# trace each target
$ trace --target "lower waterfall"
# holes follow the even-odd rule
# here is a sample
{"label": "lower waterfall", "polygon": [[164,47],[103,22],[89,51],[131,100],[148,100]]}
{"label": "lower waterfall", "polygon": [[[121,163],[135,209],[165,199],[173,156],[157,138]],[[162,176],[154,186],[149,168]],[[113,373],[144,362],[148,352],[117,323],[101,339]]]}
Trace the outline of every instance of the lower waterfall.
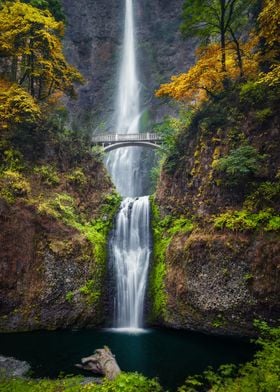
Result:
{"label": "lower waterfall", "polygon": [[124,328],[137,329],[143,326],[144,303],[147,280],[149,261],[151,250],[150,217],[150,211],[149,196],[135,198],[125,198],[122,203],[120,211],[117,217],[115,230],[111,238],[111,251],[115,273],[116,285],[116,294],[114,312],[114,326],[118,328]]}

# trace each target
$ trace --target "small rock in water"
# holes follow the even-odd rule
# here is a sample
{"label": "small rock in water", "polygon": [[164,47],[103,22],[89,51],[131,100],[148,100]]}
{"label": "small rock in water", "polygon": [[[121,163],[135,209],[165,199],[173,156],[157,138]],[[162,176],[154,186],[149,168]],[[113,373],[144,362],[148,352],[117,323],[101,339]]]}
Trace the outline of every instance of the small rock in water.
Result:
{"label": "small rock in water", "polygon": [[12,377],[22,377],[26,375],[26,374],[30,369],[31,368],[29,364],[25,361],[21,361],[11,357],[6,357],[0,356],[0,373],[4,374],[5,376]]}

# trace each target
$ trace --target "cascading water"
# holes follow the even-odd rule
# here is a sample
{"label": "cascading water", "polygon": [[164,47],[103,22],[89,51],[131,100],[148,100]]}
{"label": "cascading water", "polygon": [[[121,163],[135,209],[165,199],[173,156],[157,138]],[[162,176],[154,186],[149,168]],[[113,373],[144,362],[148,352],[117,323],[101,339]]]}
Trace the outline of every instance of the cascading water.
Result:
{"label": "cascading water", "polygon": [[[118,92],[118,96],[116,108],[116,129],[113,130],[114,133],[139,133],[140,110],[139,99],[139,82],[137,78],[134,30],[133,5],[133,0],[126,0],[126,7],[124,33],[124,41],[120,74]],[[123,148],[109,153],[106,162],[107,167],[111,174],[112,179],[119,193],[124,196],[131,197],[135,197],[142,194],[141,186],[142,182],[139,171],[140,147],[131,147],[129,148]]]}
{"label": "cascading water", "polygon": [[120,328],[138,328],[142,325],[143,319],[143,315],[144,301],[150,253],[150,233],[149,226],[150,212],[149,197],[142,197],[138,199],[126,198],[122,203],[117,219],[116,229],[111,239],[111,247],[114,257],[114,263],[117,286],[117,292],[115,308],[114,325]]}
{"label": "cascading water", "polygon": [[[115,270],[116,288],[114,327],[121,328],[140,328],[143,324],[143,315],[145,292],[147,279],[151,245],[150,232],[149,200],[148,196],[136,197],[142,195],[142,181],[140,177],[140,157],[141,149],[137,147],[129,147],[110,152],[106,164],[118,191],[124,198],[121,208],[116,220],[116,227],[110,242],[112,262]],[[123,133],[138,133],[140,116],[139,93],[139,83],[137,78],[134,31],[133,0],[126,0],[126,6],[123,50],[116,112],[117,124],[114,132]]]}

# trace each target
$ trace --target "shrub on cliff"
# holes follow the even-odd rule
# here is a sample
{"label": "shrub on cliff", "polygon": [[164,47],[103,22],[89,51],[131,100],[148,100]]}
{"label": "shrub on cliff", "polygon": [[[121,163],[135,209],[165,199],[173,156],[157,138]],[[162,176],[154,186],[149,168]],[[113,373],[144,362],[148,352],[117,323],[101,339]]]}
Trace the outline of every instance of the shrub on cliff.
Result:
{"label": "shrub on cliff", "polygon": [[224,173],[226,178],[226,183],[234,185],[244,184],[247,180],[251,178],[261,170],[261,164],[264,158],[254,147],[248,145],[244,145],[232,151],[226,156],[217,160],[214,165],[214,167],[216,170]]}

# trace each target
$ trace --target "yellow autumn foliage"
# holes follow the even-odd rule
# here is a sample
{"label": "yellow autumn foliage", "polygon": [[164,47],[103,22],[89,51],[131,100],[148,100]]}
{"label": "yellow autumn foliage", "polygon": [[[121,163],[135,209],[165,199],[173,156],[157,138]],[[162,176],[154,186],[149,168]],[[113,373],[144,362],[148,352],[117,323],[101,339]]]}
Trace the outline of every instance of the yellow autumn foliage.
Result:
{"label": "yellow autumn foliage", "polygon": [[259,83],[264,83],[270,86],[279,85],[280,83],[280,66],[279,62],[280,58],[280,8],[278,0],[265,0],[263,9],[260,14],[258,19],[260,27],[259,36],[265,39],[265,49],[266,51],[264,59],[271,64],[269,73],[261,73],[260,76]]}
{"label": "yellow autumn foliage", "polygon": [[7,129],[10,125],[14,125],[29,124],[36,123],[39,119],[41,115],[41,111],[38,105],[30,94],[22,88],[16,84],[12,84],[0,79],[0,130]]}
{"label": "yellow autumn foliage", "polygon": [[[222,72],[221,61],[221,49],[219,44],[214,43],[208,46],[197,50],[197,60],[194,66],[188,72],[175,76],[171,76],[171,83],[162,84],[156,92],[156,97],[168,96],[174,99],[192,102],[200,102],[206,99],[209,95],[217,93],[223,89],[225,79],[229,78],[236,81],[240,76],[240,71],[237,64],[236,53],[235,46],[231,43],[227,44],[226,49],[226,66],[227,72]],[[247,43],[242,44],[241,48],[243,55],[243,69],[245,77],[250,77],[258,72],[258,63],[257,56],[253,50],[257,42],[257,38],[253,35]]]}
{"label": "yellow autumn foliage", "polygon": [[9,77],[11,81],[16,82],[27,89],[33,97],[42,100],[58,90],[70,95],[74,94],[74,82],[81,82],[82,78],[78,71],[67,63],[64,56],[61,42],[64,32],[64,26],[62,22],[57,22],[48,11],[43,11],[30,5],[17,1],[13,3],[6,3],[2,8],[0,12],[0,56],[6,59],[7,68],[10,65]]}
{"label": "yellow autumn foliage", "polygon": [[280,51],[280,8],[278,0],[264,0],[264,6],[258,18],[260,26],[260,36],[264,37],[268,46],[271,47],[277,46]]}

